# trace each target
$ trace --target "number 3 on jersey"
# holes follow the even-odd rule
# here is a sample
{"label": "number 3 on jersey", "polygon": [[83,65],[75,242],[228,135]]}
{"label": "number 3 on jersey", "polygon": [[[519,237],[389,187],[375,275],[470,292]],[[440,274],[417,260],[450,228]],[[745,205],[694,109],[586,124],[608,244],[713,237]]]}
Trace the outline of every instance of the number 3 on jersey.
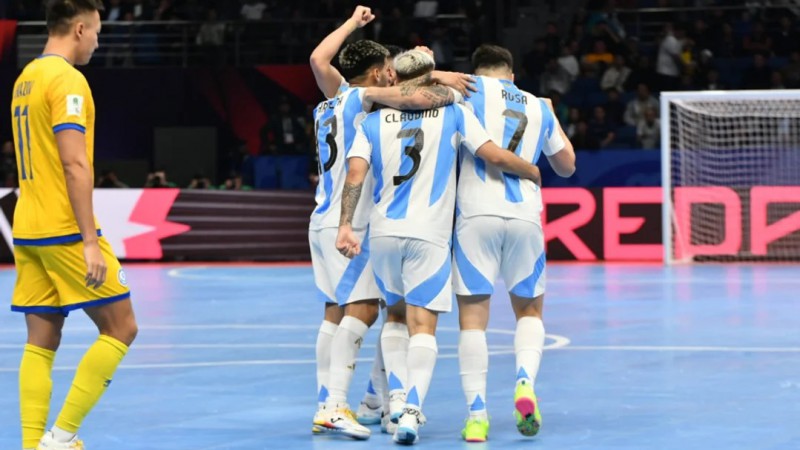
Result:
{"label": "number 3 on jersey", "polygon": [[407,174],[403,175],[393,176],[393,182],[395,186],[397,186],[407,181],[413,177],[418,170],[421,159],[421,151],[424,145],[424,132],[419,128],[409,128],[407,129],[402,129],[397,136],[400,139],[409,138],[413,138],[413,144],[405,147],[404,152],[412,161],[413,165]]}
{"label": "number 3 on jersey", "polygon": [[323,122],[322,126],[329,126],[329,131],[325,137],[325,141],[329,148],[329,158],[323,165],[321,157],[319,143],[317,146],[320,174],[327,172],[332,168],[336,161],[338,154],[338,148],[336,143],[337,127],[337,120],[335,114]]}
{"label": "number 3 on jersey", "polygon": [[[19,162],[21,173],[21,180],[33,179],[33,171],[31,161],[31,148],[30,135],[29,116],[28,105],[22,107],[18,105],[14,111],[14,118],[16,122],[15,131],[17,134],[16,142],[18,146],[19,158]],[[28,166],[27,164],[28,171],[26,171],[25,156],[25,149],[27,151]],[[30,175],[28,178],[28,172]]]}

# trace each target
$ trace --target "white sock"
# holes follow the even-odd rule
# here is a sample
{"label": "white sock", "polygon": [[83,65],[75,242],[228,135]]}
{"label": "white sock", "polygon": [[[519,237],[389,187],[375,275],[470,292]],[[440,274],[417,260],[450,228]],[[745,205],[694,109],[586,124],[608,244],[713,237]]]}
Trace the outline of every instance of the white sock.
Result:
{"label": "white sock", "polygon": [[317,379],[318,406],[323,406],[328,396],[328,390],[329,372],[331,352],[331,344],[338,325],[328,321],[323,321],[320,327],[317,338],[316,345]]}
{"label": "white sock", "polygon": [[542,356],[545,338],[545,331],[543,323],[541,319],[536,317],[524,317],[518,320],[515,333],[514,344],[516,359],[517,380],[528,379],[534,385],[539,368]]}
{"label": "white sock", "polygon": [[435,366],[438,350],[435,335],[421,333],[413,336],[409,339],[407,366],[408,368],[408,388],[407,405],[421,409],[429,388]]}
{"label": "white sock", "polygon": [[326,403],[347,403],[347,395],[355,368],[357,356],[364,338],[369,328],[367,324],[352,316],[345,316],[340,323],[332,342],[331,347],[330,368],[328,388],[329,396]]}
{"label": "white sock", "polygon": [[370,408],[376,408],[384,403],[384,399],[388,399],[388,389],[387,380],[384,368],[381,340],[379,338],[377,342],[375,356],[372,367],[368,388],[363,400]]}
{"label": "white sock", "polygon": [[471,418],[486,418],[487,414],[485,402],[486,398],[487,374],[489,362],[488,349],[485,330],[462,330],[459,339],[458,353],[459,357],[460,374],[469,412]]}
{"label": "white sock", "polygon": [[388,385],[388,389],[390,393],[401,392],[405,392],[407,384],[407,359],[409,340],[408,329],[406,325],[398,322],[386,322],[381,335],[381,343],[385,369],[387,375]]}
{"label": "white sock", "polygon": [[54,425],[51,430],[54,438],[57,442],[64,443],[70,442],[75,436],[75,434],[62,429]]}

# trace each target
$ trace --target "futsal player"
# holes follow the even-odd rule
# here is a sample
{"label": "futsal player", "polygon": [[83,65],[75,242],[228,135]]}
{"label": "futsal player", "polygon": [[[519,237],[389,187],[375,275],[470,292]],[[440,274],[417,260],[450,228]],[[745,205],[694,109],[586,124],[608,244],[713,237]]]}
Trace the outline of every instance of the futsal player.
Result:
{"label": "futsal player", "polygon": [[[94,217],[92,200],[95,123],[96,113],[91,91],[85,78],[74,66],[88,64],[97,47],[101,24],[99,12],[103,6],[100,0],[49,0],[46,7],[48,38],[43,54],[27,65],[15,82],[11,107],[20,190],[13,221],[14,254],[17,274],[11,309],[25,314],[27,339],[19,369],[19,394],[23,449],[76,450],[85,449],[77,434],[85,419],[110,384],[117,368],[138,332],[125,274]],[[83,356],[65,401],[51,429],[45,433],[52,390],[51,374],[65,319],[70,311],[83,310],[98,327],[99,337]]]}
{"label": "futsal player", "polygon": [[[469,413],[462,436],[468,442],[486,442],[489,429],[489,419],[486,408],[486,392],[488,364],[488,348],[485,334],[489,317],[489,302],[497,276],[503,276],[517,320],[514,343],[516,359],[515,414],[518,431],[527,436],[536,435],[541,424],[541,415],[534,391],[534,384],[541,360],[545,336],[542,318],[543,298],[545,290],[545,248],[541,222],[542,196],[538,185],[486,164],[468,152],[463,151],[457,198],[458,212],[454,242],[454,284],[458,302],[460,327],[459,350],[460,371]],[[472,56],[478,91],[466,101],[493,141],[535,165],[544,153],[557,174],[567,177],[575,171],[575,156],[572,146],[547,102],[519,89],[513,82],[513,59],[508,49],[492,45],[481,45]]]}

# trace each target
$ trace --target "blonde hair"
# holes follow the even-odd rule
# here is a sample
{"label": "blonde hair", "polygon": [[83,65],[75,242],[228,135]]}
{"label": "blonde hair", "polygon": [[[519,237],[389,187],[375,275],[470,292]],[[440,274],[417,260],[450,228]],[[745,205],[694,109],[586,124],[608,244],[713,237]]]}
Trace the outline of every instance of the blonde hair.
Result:
{"label": "blonde hair", "polygon": [[410,50],[397,55],[394,60],[394,67],[399,81],[404,81],[420,77],[431,73],[435,68],[435,61],[431,55],[419,50]]}

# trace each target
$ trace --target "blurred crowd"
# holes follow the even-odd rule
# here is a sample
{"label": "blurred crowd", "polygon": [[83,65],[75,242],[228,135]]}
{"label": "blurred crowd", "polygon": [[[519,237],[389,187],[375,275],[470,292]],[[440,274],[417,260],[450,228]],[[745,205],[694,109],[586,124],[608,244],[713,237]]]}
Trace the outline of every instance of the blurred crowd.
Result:
{"label": "blurred crowd", "polygon": [[[663,90],[780,89],[800,87],[800,42],[796,18],[786,10],[759,8],[758,2],[701,0],[697,1],[663,0],[590,0],[574,17],[566,31],[549,22],[543,36],[536,38],[533,50],[523,56],[517,80],[520,87],[538,95],[552,98],[558,114],[576,148],[657,148],[660,142],[658,93]],[[617,8],[646,7],[679,7],[704,8],[649,13],[641,17],[661,29],[658,37],[643,39],[630,23],[622,20]],[[714,6],[732,7],[741,5],[741,9],[722,9]]]}

